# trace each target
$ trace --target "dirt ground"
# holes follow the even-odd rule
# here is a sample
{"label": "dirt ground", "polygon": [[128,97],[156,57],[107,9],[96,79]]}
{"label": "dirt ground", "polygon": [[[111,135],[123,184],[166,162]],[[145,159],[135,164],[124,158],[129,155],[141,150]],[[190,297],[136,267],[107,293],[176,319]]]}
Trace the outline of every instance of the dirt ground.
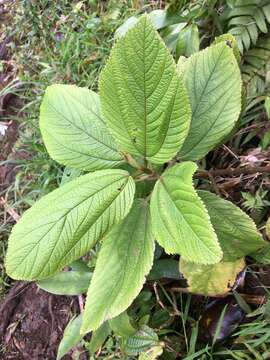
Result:
{"label": "dirt ground", "polygon": [[[4,300],[0,305],[0,316],[1,320],[0,327],[0,336],[2,340],[2,356],[0,353],[0,359],[13,360],[22,360],[26,359],[37,360],[55,360],[58,346],[63,334],[64,329],[69,320],[79,309],[78,301],[77,297],[69,297],[52,295],[38,288],[34,283],[16,282]],[[62,359],[67,360],[72,360],[71,355],[67,355]],[[80,359],[83,359],[81,355]]]}

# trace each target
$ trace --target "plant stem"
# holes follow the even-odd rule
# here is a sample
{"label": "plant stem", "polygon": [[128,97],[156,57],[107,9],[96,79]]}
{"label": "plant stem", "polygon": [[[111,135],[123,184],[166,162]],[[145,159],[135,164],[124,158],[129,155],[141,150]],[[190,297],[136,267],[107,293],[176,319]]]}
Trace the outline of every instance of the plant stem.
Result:
{"label": "plant stem", "polygon": [[128,164],[137,169],[143,173],[148,174],[152,176],[156,174],[153,170],[148,167],[148,164],[146,160],[144,160],[144,165],[142,165],[135,160],[130,154],[126,153],[122,153],[123,155],[123,156]]}
{"label": "plant stem", "polygon": [[126,162],[133,167],[137,169],[141,170],[141,166],[140,165],[130,154],[126,153],[122,153],[123,156]]}

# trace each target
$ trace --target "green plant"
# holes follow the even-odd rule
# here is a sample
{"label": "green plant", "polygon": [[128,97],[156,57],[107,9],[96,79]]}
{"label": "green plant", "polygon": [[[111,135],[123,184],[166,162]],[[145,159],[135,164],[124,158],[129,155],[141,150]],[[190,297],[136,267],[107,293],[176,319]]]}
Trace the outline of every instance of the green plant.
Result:
{"label": "green plant", "polygon": [[[57,293],[63,289],[63,281],[72,281],[65,291],[71,294],[83,293],[89,287],[83,316],[69,327],[77,329],[80,322],[81,337],[89,331],[96,331],[107,321],[122,315],[139,293],[153,264],[155,240],[163,247],[166,253],[181,255],[180,269],[185,268],[184,273],[189,282],[190,290],[207,295],[223,293],[230,289],[217,288],[221,278],[214,275],[217,266],[224,283],[232,285],[237,274],[244,266],[244,257],[266,245],[250,218],[233,204],[205,191],[196,192],[192,178],[198,167],[194,161],[198,161],[223,140],[233,130],[241,109],[241,84],[240,71],[232,48],[224,39],[187,59],[180,58],[177,65],[147,16],[142,16],[135,26],[117,41],[101,74],[99,84],[99,95],[87,89],[69,85],[53,85],[47,88],[41,107],[40,126],[44,142],[51,157],[62,165],[79,170],[71,179],[33,205],[14,227],[10,237],[6,260],[6,270],[13,279],[38,280],[41,287]],[[93,275],[87,274],[89,269],[78,265],[75,261],[89,252],[96,245],[98,256]],[[136,332],[147,332],[154,353],[160,353],[161,349],[156,336],[144,323]],[[194,285],[203,271],[211,273],[211,290],[206,281],[201,284],[199,289]],[[69,279],[60,272],[66,265],[70,265]],[[79,176],[81,171],[90,173]]]}
{"label": "green plant", "polygon": [[270,6],[268,0],[233,0],[229,2],[229,6],[223,15],[227,22],[226,27],[229,33],[231,33],[236,39],[241,53],[243,53],[245,48],[247,51],[252,45],[255,46],[260,32],[264,33],[268,32],[267,24],[270,24]]}

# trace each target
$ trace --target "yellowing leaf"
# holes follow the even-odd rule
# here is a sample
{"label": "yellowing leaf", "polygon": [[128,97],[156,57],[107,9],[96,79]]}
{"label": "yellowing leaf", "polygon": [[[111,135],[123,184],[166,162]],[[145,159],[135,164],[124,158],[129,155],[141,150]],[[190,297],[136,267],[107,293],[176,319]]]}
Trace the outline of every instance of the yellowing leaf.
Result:
{"label": "yellowing leaf", "polygon": [[237,275],[244,269],[245,265],[244,259],[240,259],[230,262],[224,262],[222,261],[216,264],[208,265],[204,265],[196,264],[188,262],[181,258],[180,261],[180,273],[181,271],[186,279],[187,279],[189,287],[188,286],[189,291],[196,294],[200,294],[206,296],[213,296],[224,295],[230,291],[234,284],[236,280]]}

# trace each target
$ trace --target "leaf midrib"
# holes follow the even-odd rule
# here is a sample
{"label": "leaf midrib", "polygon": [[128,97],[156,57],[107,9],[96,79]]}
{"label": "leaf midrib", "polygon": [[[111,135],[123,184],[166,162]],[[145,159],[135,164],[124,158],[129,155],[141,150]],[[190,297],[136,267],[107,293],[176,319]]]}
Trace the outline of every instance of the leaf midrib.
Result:
{"label": "leaf midrib", "polygon": [[[60,112],[49,100],[48,105],[50,108],[60,116],[64,118],[71,126],[73,126],[79,130],[84,133],[90,138],[99,143],[110,149],[116,153],[118,153],[117,149],[112,147],[112,146],[105,143],[91,134],[83,128],[77,125],[76,121],[70,121],[66,115],[65,116],[63,112]],[[88,113],[89,111],[95,115],[97,114],[93,113],[91,109],[86,108]],[[65,99],[64,97],[62,98]],[[104,124],[103,121],[102,123]],[[63,100],[65,101],[67,100]]]}
{"label": "leaf midrib", "polygon": [[[116,151],[113,153],[118,154],[119,154],[119,158],[118,160],[106,158],[104,158],[100,156],[95,156],[92,152],[90,153],[83,152],[76,149],[71,148],[63,143],[59,142],[59,140],[54,136],[52,132],[49,132],[46,128],[45,131],[46,132],[53,138],[55,142],[63,147],[68,150],[85,156],[90,160],[92,158],[94,158],[98,160],[102,160],[108,162],[114,162],[118,163],[124,160],[120,157],[120,153],[119,153]],[[90,152],[91,148],[89,145],[89,150]],[[101,143],[104,145],[101,141],[100,143]],[[87,167],[89,168],[88,165]],[[63,161],[65,161],[64,159]],[[88,164],[89,166],[89,163]]]}
{"label": "leaf midrib", "polygon": [[[72,211],[78,206],[80,206],[91,197],[99,192],[104,190],[108,185],[107,185],[102,188],[98,190],[95,194],[93,194],[89,197],[88,197],[78,204],[70,209],[55,222],[53,224],[47,232],[40,238],[38,242],[37,241],[33,247],[32,247],[30,251],[17,266],[17,267],[21,266],[28,257],[36,247],[40,245],[41,241],[45,238],[58,222],[67,217],[68,214]],[[126,184],[124,182],[123,187],[119,193],[112,201],[103,211],[93,223],[91,227],[93,226],[98,219],[111,205],[118,197],[122,192],[125,188],[128,182],[129,178],[129,176],[127,176]],[[87,231],[86,231],[75,244],[72,248],[68,253],[73,249],[73,247],[77,245],[77,244]],[[113,182],[109,185],[112,185],[122,179],[118,179]],[[36,230],[37,229],[35,229],[25,235],[24,236],[24,237]],[[55,244],[54,249],[58,242],[58,241],[56,241]],[[43,268],[40,273],[36,276],[38,277],[43,270]],[[63,230],[61,230],[60,235],[62,231]],[[65,256],[67,255],[66,253]]]}
{"label": "leaf midrib", "polygon": [[[188,227],[195,236],[197,239],[199,246],[201,246],[201,245],[205,248],[206,248],[208,252],[211,252],[216,258],[216,253],[213,252],[212,249],[207,247],[206,245],[198,236],[194,231],[190,224],[187,221],[185,217],[179,209],[175,203],[167,187],[166,187],[164,179],[161,177],[160,179],[163,186],[163,187],[171,200],[171,201],[181,215],[185,222]],[[169,176],[171,176],[170,174]]]}
{"label": "leaf midrib", "polygon": [[[224,46],[220,52],[215,64],[210,73],[208,78],[202,91],[195,107],[192,111],[191,120],[190,130],[192,130],[192,121],[196,116],[196,114],[202,99],[204,97],[206,89],[213,75],[220,60],[221,56],[224,51],[225,47]],[[200,143],[205,136],[205,133],[193,146],[190,150],[187,151],[182,153],[182,157],[186,157],[186,156],[194,151],[194,150]],[[198,64],[198,59],[196,59],[194,71],[195,75],[196,73],[196,72]],[[195,78],[195,76],[193,76],[193,89],[196,89]],[[213,128],[213,126],[219,118],[220,114],[219,114],[212,125]],[[193,55],[196,56],[196,55],[197,54]],[[223,108],[222,111],[224,110]]]}
{"label": "leaf midrib", "polygon": [[[144,218],[144,236],[143,241],[140,241],[140,252],[138,256],[137,257],[136,264],[140,263],[141,262],[140,260],[142,253],[142,252],[145,248],[146,241],[147,237],[147,232],[148,218],[147,210],[146,210]],[[132,233],[132,237],[130,240],[127,253],[129,253],[130,246],[132,245],[132,241],[134,234],[136,231],[137,225],[141,220],[141,216],[140,213],[134,225],[134,229]],[[124,272],[122,272],[121,282],[121,286],[118,287],[118,289],[121,289],[122,286],[126,277],[126,273]],[[126,256],[124,269],[125,268],[126,270],[127,266],[127,263],[129,259],[128,256]],[[117,303],[119,296],[119,291],[113,301],[115,303]],[[106,319],[110,312],[110,310],[108,310],[105,316],[105,320]],[[143,246],[142,244],[143,242]]]}

